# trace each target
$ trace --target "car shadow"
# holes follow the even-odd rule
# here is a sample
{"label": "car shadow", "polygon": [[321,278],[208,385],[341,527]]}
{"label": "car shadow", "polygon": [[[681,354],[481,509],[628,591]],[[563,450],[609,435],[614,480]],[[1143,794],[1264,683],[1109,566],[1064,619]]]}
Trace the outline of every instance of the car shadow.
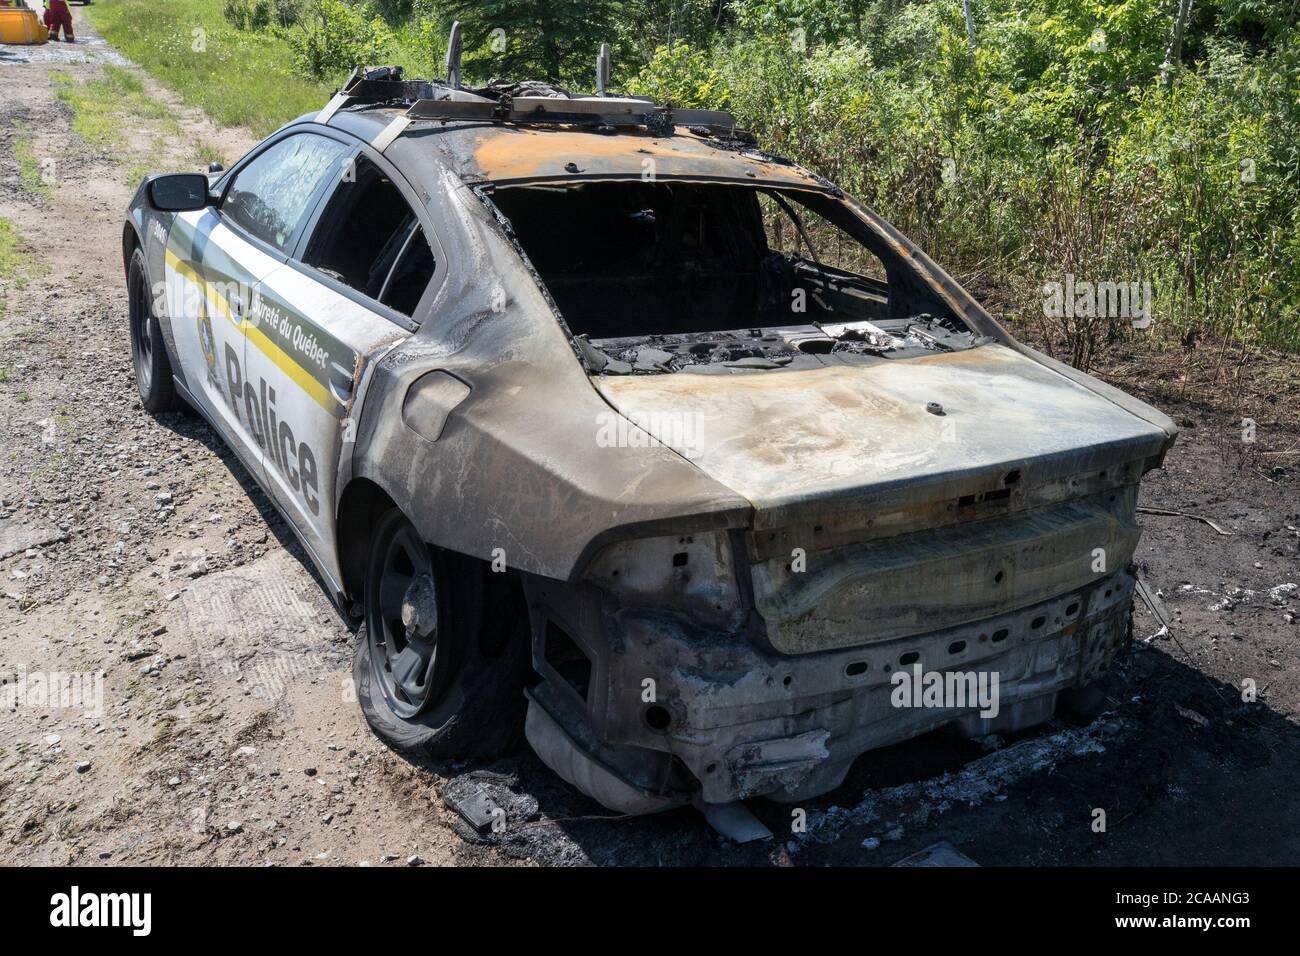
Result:
{"label": "car shadow", "polygon": [[[178,436],[198,442],[223,463],[234,480],[238,483],[281,548],[303,567],[331,604],[333,603],[328,585],[318,572],[313,561],[291,526],[238,456],[200,413],[191,409],[153,415],[154,420]],[[356,624],[340,613],[340,619],[350,630],[355,631]]]}
{"label": "car shadow", "polygon": [[[461,822],[456,828],[470,854],[492,849],[508,857],[552,865],[888,865],[945,838],[980,865],[1296,865],[1300,853],[1300,725],[1267,703],[1267,675],[1255,675],[1265,694],[1257,703],[1243,703],[1242,690],[1183,662],[1177,642],[1164,640],[1152,645],[1137,644],[1118,659],[1108,684],[1109,710],[1087,727],[1099,742],[999,785],[994,773],[989,796],[966,806],[945,796],[957,775],[980,777],[991,753],[984,744],[938,732],[862,755],[837,790],[794,807],[754,799],[747,804],[777,837],[740,846],[719,836],[692,807],[639,818],[615,814],[563,782],[524,744],[509,756],[492,762],[448,763],[394,750],[407,763],[441,777],[440,792],[459,779],[528,808],[522,819],[508,819],[500,833]],[[197,412],[154,416],[176,435],[198,441],[224,463],[284,550],[298,561],[328,596],[328,590],[290,526],[237,456]],[[1002,751],[1083,726],[1058,719],[999,741]],[[798,808],[813,822],[844,820],[826,833],[793,833],[792,814]],[[1098,808],[1105,811],[1105,830],[1095,829]]]}

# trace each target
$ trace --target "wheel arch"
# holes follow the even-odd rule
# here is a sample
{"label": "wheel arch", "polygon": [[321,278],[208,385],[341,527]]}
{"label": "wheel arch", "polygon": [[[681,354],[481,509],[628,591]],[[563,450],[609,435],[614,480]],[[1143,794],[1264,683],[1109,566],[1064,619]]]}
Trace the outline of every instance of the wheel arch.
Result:
{"label": "wheel arch", "polygon": [[384,488],[370,478],[356,477],[348,483],[339,499],[337,518],[338,563],[344,595],[353,602],[360,602],[364,596],[364,576],[371,545],[371,537],[377,516],[389,508],[396,508],[409,515]]}
{"label": "wheel arch", "polygon": [[133,221],[128,221],[124,224],[122,238],[122,250],[124,274],[129,274],[130,263],[133,252],[137,248],[143,248],[143,242]]}

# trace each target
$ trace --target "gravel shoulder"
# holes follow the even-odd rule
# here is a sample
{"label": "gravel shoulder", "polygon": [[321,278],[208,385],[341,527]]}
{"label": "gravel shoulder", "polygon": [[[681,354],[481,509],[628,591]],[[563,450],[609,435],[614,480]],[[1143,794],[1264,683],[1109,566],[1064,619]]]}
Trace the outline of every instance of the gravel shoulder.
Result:
{"label": "gravel shoulder", "polygon": [[[1167,634],[1142,610],[1136,616],[1137,646],[1110,683],[1111,712],[1088,726],[1060,722],[1013,739],[970,742],[935,736],[863,757],[839,791],[806,805],[807,829],[791,833],[791,808],[756,802],[755,809],[780,839],[741,847],[718,838],[693,811],[620,820],[563,786],[527,750],[490,767],[429,765],[389,752],[367,729],[351,694],[352,633],[331,606],[289,531],[237,460],[195,415],[148,417],[134,396],[119,236],[136,169],[196,169],[202,156],[239,157],[253,142],[240,130],[221,129],[142,76],[148,96],[167,104],[175,119],[161,135],[144,117],[122,115],[118,143],[92,146],[73,132],[71,109],[56,98],[56,74],[93,83],[115,59],[82,18],[77,25],[95,56],[4,62],[11,92],[0,104],[0,213],[22,236],[24,263],[0,285],[0,683],[0,864],[756,864],[760,865],[887,864],[944,839],[981,864],[1300,864],[1300,593],[1299,427],[1292,397],[1257,390],[1197,405],[1136,364],[1109,369],[1113,381],[1158,404],[1185,428],[1164,470],[1149,477],[1142,498],[1146,513],[1138,562],[1170,613]],[[504,833],[480,835],[461,822],[448,801],[466,788],[486,788],[515,809]],[[19,169],[23,152],[54,163],[45,195]],[[61,675],[75,675],[81,696],[52,707],[44,690]],[[1253,681],[1258,700],[1242,702],[1242,681]],[[1241,419],[1249,415],[1257,430],[1244,442]],[[1107,811],[1105,833],[1092,827],[1098,808]],[[12,708],[1,694],[22,689]],[[1291,382],[1296,365],[1278,358]],[[1211,518],[1227,535],[1188,514]]]}

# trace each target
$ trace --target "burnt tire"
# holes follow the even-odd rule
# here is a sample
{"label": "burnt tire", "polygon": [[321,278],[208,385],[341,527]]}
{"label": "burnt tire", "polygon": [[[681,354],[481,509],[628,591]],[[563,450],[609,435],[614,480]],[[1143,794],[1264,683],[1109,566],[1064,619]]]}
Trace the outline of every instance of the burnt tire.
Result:
{"label": "burnt tire", "polygon": [[383,514],[375,524],[366,572],[363,622],[358,631],[353,667],[354,685],[363,714],[374,732],[396,750],[423,753],[435,759],[490,759],[516,748],[522,739],[525,708],[523,690],[530,666],[527,613],[515,582],[488,571],[482,562],[427,547],[420,541],[428,565],[411,569],[421,573],[426,569],[434,584],[437,634],[432,673],[422,682],[398,679],[392,663],[406,650],[394,653],[403,637],[393,630],[392,607],[385,608],[381,594],[394,540],[419,541],[411,524],[395,509]]}
{"label": "burnt tire", "polygon": [[182,410],[185,406],[175,389],[171,364],[164,344],[160,326],[152,308],[152,295],[148,280],[143,251],[137,247],[132,254],[128,270],[128,299],[131,346],[136,385],[143,407],[152,414]]}

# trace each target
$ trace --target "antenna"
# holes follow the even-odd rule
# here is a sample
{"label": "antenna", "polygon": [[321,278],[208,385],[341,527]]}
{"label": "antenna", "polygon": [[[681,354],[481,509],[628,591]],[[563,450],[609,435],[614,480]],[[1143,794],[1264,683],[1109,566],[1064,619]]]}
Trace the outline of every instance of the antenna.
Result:
{"label": "antenna", "polygon": [[597,94],[605,97],[609,81],[610,67],[610,49],[608,43],[602,43],[599,52],[596,63],[596,78]]}
{"label": "antenna", "polygon": [[454,89],[460,89],[461,55],[462,44],[459,20],[452,24],[449,38],[446,59],[446,66],[448,85]]}

